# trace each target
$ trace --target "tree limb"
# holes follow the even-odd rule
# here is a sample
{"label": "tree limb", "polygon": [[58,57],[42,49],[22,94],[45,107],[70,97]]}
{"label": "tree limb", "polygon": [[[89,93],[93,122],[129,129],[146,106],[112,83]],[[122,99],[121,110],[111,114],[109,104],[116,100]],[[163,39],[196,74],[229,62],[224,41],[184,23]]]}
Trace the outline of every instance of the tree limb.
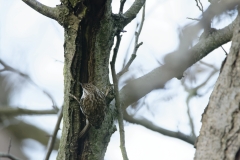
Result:
{"label": "tree limb", "polygon": [[194,145],[196,138],[192,136],[186,135],[184,133],[171,131],[169,130],[167,130],[158,126],[154,124],[150,121],[142,117],[141,116],[141,120],[140,118],[136,118],[132,117],[125,112],[124,113],[124,120],[128,121],[128,122],[141,125],[153,131],[155,131],[161,134],[171,137],[180,139],[190,144]]}
{"label": "tree limb", "polygon": [[124,17],[126,18],[123,24],[123,26],[125,26],[133,20],[136,16],[145,3],[145,0],[135,0],[131,7],[123,14],[123,18]]}
{"label": "tree limb", "polygon": [[234,20],[231,24],[224,28],[214,32],[206,38],[199,41],[195,46],[190,49],[186,50],[179,50],[179,54],[173,54],[177,57],[172,57],[171,61],[165,61],[167,63],[153,70],[147,74],[132,81],[125,85],[120,91],[120,101],[124,103],[123,109],[127,108],[131,103],[135,102],[153,90],[159,88],[163,88],[166,82],[175,77],[182,77],[184,71],[189,67],[207,55],[212,51],[222,45],[230,41],[232,37],[233,29],[234,24],[235,26],[236,20]]}
{"label": "tree limb", "polygon": [[21,0],[33,9],[42,14],[48,17],[53,19],[58,20],[58,10],[55,6],[55,8],[49,7],[35,0]]}
{"label": "tree limb", "polygon": [[1,107],[0,110],[0,115],[8,116],[12,116],[27,115],[40,115],[55,114],[57,113],[57,111],[53,109],[49,110],[32,110],[20,108],[15,108],[5,107]]}

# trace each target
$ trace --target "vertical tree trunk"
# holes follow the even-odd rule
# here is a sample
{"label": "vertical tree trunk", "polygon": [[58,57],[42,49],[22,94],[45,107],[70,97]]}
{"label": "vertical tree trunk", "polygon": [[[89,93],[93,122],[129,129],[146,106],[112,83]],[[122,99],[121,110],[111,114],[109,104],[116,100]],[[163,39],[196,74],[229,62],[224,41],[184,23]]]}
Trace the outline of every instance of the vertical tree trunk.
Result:
{"label": "vertical tree trunk", "polygon": [[93,0],[76,2],[71,0],[62,2],[65,6],[69,6],[69,2],[73,8],[67,8],[68,12],[65,13],[64,25],[64,54],[65,58],[64,67],[64,99],[63,122],[63,129],[58,156],[57,157],[58,160],[68,160],[72,159],[91,160],[103,159],[109,141],[112,134],[116,129],[113,123],[114,109],[108,107],[108,111],[104,121],[100,129],[95,129],[91,127],[87,135],[79,140],[78,136],[85,124],[85,117],[81,114],[78,102],[69,96],[70,93],[80,99],[82,91],[79,82],[85,83],[90,82],[94,84],[104,92],[104,88],[109,85],[109,72],[108,68],[110,51],[113,44],[114,32],[114,22],[111,13],[111,0]]}
{"label": "vertical tree trunk", "polygon": [[240,92],[240,17],[238,14],[236,26],[235,26],[234,30],[231,49],[223,68],[218,79],[208,105],[203,115],[202,120],[202,126],[198,140],[196,144],[197,149],[195,155],[195,160],[239,160],[240,144]]}

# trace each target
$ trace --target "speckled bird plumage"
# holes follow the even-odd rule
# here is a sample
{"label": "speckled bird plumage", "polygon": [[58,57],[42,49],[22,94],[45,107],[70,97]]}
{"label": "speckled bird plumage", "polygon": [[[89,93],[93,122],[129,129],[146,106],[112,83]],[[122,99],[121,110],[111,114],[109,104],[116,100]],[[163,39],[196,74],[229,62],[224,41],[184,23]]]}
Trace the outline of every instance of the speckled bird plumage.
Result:
{"label": "speckled bird plumage", "polygon": [[81,109],[83,113],[86,117],[91,125],[98,129],[101,126],[105,116],[105,106],[106,108],[105,96],[102,91],[100,91],[97,87],[90,83],[81,83],[81,85],[83,89],[83,94],[81,98]]}

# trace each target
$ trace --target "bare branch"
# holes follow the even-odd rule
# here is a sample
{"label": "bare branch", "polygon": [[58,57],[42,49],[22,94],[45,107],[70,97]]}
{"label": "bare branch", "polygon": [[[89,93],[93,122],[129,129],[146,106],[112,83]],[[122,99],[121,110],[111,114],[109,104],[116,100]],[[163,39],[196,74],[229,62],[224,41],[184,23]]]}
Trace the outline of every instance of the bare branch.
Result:
{"label": "bare branch", "polygon": [[9,158],[11,160],[21,160],[9,154],[1,153],[0,152],[0,157],[7,158]]}
{"label": "bare branch", "polygon": [[42,14],[48,17],[53,19],[58,20],[58,10],[55,6],[55,8],[49,7],[35,0],[21,0],[33,9]]}
{"label": "bare branch", "polygon": [[169,130],[167,130],[158,126],[154,124],[150,121],[142,117],[140,118],[142,119],[132,117],[130,116],[125,112],[124,113],[124,120],[128,121],[128,122],[141,125],[153,131],[155,131],[161,134],[171,137],[180,139],[190,144],[194,145],[194,144],[196,140],[196,138],[192,136],[186,135],[184,133],[171,131]]}
{"label": "bare branch", "polygon": [[[13,124],[9,125],[5,127],[4,126],[4,130],[6,130],[16,137],[17,139],[21,141],[27,139],[32,139],[37,141],[42,144],[42,145],[47,146],[48,141],[49,137],[49,133],[40,128],[36,127],[36,124],[29,124],[25,122],[15,119]],[[58,138],[55,143],[54,149],[56,150],[59,148],[59,144],[60,140]],[[30,132],[25,132],[28,131]],[[35,134],[32,134],[33,133]]]}
{"label": "bare branch", "polygon": [[145,0],[135,0],[131,7],[124,13],[124,16],[126,19],[123,25],[124,26],[125,26],[133,20],[136,16],[145,3]]}
{"label": "bare branch", "polygon": [[200,21],[200,19],[187,17],[187,19],[193,20]]}
{"label": "bare branch", "polygon": [[23,73],[20,71],[16,69],[15,69],[8,65],[0,59],[0,64],[2,64],[4,68],[5,69],[0,70],[0,72],[6,71],[10,71],[16,73],[21,76],[28,80],[30,83],[39,89],[51,100],[53,105],[52,107],[57,111],[58,111],[58,109],[56,105],[56,103],[54,99],[49,92],[43,89],[36,84],[27,74]]}
{"label": "bare branch", "polygon": [[138,43],[138,40],[141,33],[142,28],[144,23],[145,15],[145,3],[143,7],[142,18],[138,32],[135,32],[135,39],[134,50],[132,55],[130,59],[127,63],[126,65],[117,75],[118,78],[122,76],[125,72],[127,72],[130,66],[136,57],[136,55],[138,48],[144,43],[142,42]]}
{"label": "bare branch", "polygon": [[119,15],[120,14],[122,14],[125,2],[127,1],[125,0],[121,0],[120,3]]}
{"label": "bare branch", "polygon": [[172,61],[168,61],[163,65],[153,70],[147,74],[134,80],[133,80],[123,87],[120,92],[120,96],[121,100],[120,101],[124,103],[124,108],[128,107],[131,104],[144,96],[150,92],[155,89],[164,87],[165,83],[172,78],[181,76],[186,69],[195,63],[200,60],[212,51],[222,45],[230,41],[232,37],[233,29],[234,24],[235,26],[236,20],[224,28],[216,31],[206,38],[201,40],[193,47],[187,50],[181,51],[177,54],[181,55],[184,51],[183,57],[177,57]]}
{"label": "bare branch", "polygon": [[32,110],[20,108],[16,108],[4,107],[0,107],[0,115],[8,116],[12,116],[27,115],[41,115],[52,114],[56,114],[57,112],[58,111],[51,109],[53,110]]}
{"label": "bare branch", "polygon": [[196,138],[195,129],[195,128],[192,117],[190,111],[189,100],[190,102],[190,97],[188,97],[187,100],[186,104],[187,102],[187,113],[190,125],[191,131],[191,135],[195,138]]}
{"label": "bare branch", "polygon": [[196,5],[199,9],[202,13],[203,12],[203,8],[202,4],[200,0],[194,0],[196,1]]}
{"label": "bare branch", "polygon": [[228,54],[225,49],[221,46],[221,47],[225,53],[226,57]]}
{"label": "bare branch", "polygon": [[57,135],[59,129],[63,114],[63,105],[60,110],[59,110],[57,122],[55,126],[53,134],[49,139],[47,149],[47,153],[45,159],[46,160],[48,160],[49,159],[54,146]]}
{"label": "bare branch", "polygon": [[114,89],[115,99],[116,103],[115,103],[118,113],[118,120],[120,136],[120,146],[122,154],[124,160],[128,160],[125,144],[124,127],[123,122],[122,105],[120,101],[119,95],[118,82],[118,81],[115,68],[115,64],[118,51],[120,45],[121,39],[120,32],[116,33],[117,40],[116,42],[116,46],[115,46],[113,55],[112,60],[110,63],[111,67],[113,83],[114,83]]}

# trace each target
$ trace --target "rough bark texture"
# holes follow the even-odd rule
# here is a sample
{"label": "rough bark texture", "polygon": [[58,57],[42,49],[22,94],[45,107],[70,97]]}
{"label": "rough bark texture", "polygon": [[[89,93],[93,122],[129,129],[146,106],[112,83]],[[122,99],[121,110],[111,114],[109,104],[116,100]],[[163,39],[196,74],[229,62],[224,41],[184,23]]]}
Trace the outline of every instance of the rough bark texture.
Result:
{"label": "rough bark texture", "polygon": [[91,82],[104,92],[104,88],[109,85],[109,73],[108,68],[110,51],[113,44],[114,32],[114,24],[111,12],[110,0],[88,1],[75,0],[70,1],[64,0],[62,2],[66,9],[66,11],[62,14],[62,22],[58,22],[63,25],[65,31],[64,54],[65,58],[64,67],[64,96],[63,125],[63,129],[62,138],[60,144],[59,153],[57,159],[62,160],[78,159],[85,160],[92,160],[103,159],[108,143],[113,132],[116,130],[113,121],[114,110],[108,107],[108,112],[100,129],[95,129],[91,127],[87,135],[79,140],[79,133],[85,124],[85,117],[81,114],[78,102],[69,96],[69,92],[80,99],[82,92],[79,82],[88,83],[86,82]]}
{"label": "rough bark texture", "polygon": [[239,113],[240,107],[240,16],[237,17],[237,22],[235,26],[233,36],[231,49],[223,68],[218,79],[208,105],[203,115],[202,122],[202,126],[198,140],[196,144],[197,149],[195,155],[195,160],[237,160],[239,159],[240,141],[240,111]]}

